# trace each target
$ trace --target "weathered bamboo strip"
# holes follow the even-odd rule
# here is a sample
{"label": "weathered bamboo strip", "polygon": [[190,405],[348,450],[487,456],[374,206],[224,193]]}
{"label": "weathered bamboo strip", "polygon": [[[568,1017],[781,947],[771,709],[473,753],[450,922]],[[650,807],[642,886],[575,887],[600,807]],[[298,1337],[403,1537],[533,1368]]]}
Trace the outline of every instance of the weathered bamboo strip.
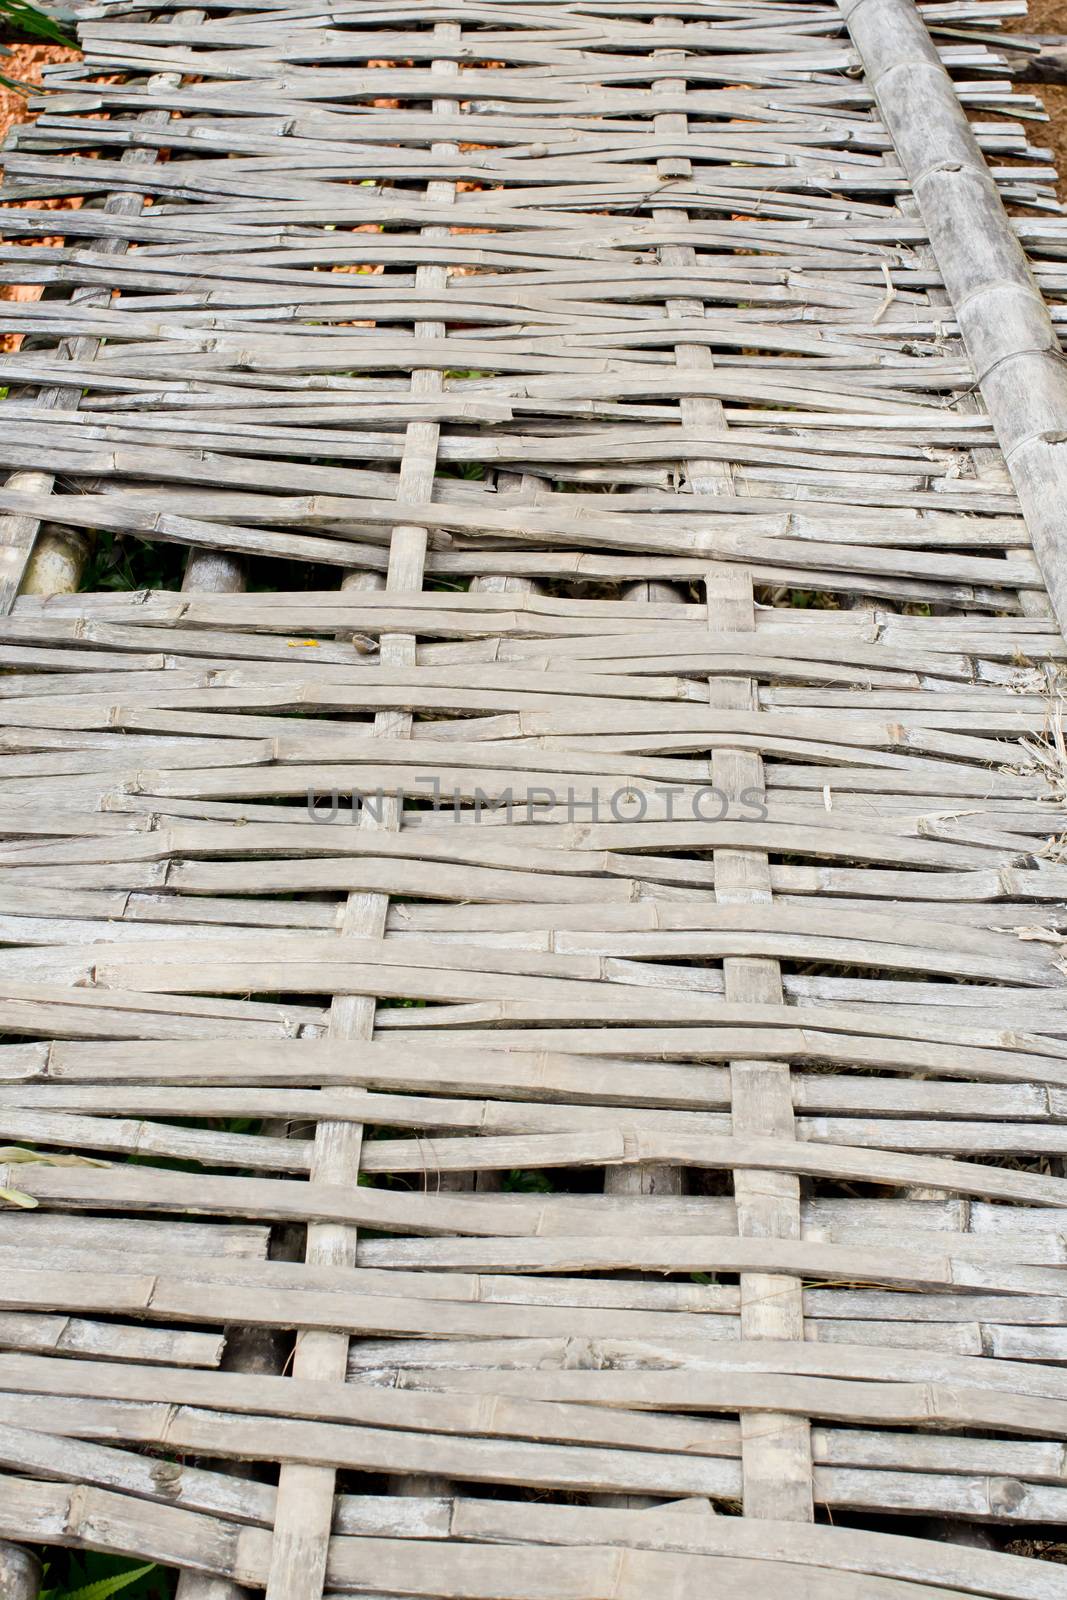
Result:
{"label": "weathered bamboo strip", "polygon": [[[311,1600],[322,1591],[333,1515],[334,1473],[330,1468],[287,1467],[281,1471],[267,1600]],[[358,1124],[343,1122],[317,1125],[312,1179],[353,1182],[360,1170],[362,1130]],[[418,421],[407,424],[399,493],[429,498],[436,464],[439,425]],[[385,590],[420,588],[429,529],[400,522],[392,531]],[[297,1347],[293,1368],[295,1378],[331,1379],[345,1376],[349,1341],[344,1333],[304,1334]],[[331,1004],[331,1032],[346,1038],[370,1038],[374,1027],[375,1001],[368,996],[340,993]],[[381,894],[352,894],[347,903],[343,933],[354,938],[384,935],[389,897]],[[308,1260],[353,1264],[357,1242],[356,1230],[324,1227],[309,1227]],[[396,633],[382,640],[382,661],[392,665],[408,664],[415,656],[415,637]],[[404,712],[382,711],[375,717],[375,734],[401,740],[412,732],[412,717]],[[368,813],[360,819],[362,826],[400,830],[404,803],[391,800],[379,823]],[[412,394],[439,394],[442,382],[438,372],[423,368],[412,373]],[[442,268],[422,265],[415,273],[419,287],[440,288],[445,282]],[[447,204],[456,198],[454,185],[437,182],[427,186],[427,201]],[[456,24],[436,24],[433,41],[446,47],[460,36]],[[415,324],[416,336],[444,339],[446,330],[443,322]],[[439,78],[456,76],[456,67],[445,55],[433,61],[430,71]],[[434,111],[446,115],[456,112],[456,101],[442,96],[434,101]]]}
{"label": "weathered bamboo strip", "polygon": [[[88,550],[83,538],[64,528],[48,528],[43,519],[31,514],[15,514],[0,518],[3,571],[0,581],[0,613],[9,611],[19,590],[44,596],[76,590]],[[46,470],[15,472],[8,481],[8,491],[50,498],[55,486],[54,475]],[[135,217],[143,210],[145,196],[133,190],[109,191],[102,205],[103,216]],[[40,390],[37,403],[49,411],[77,408],[82,391],[62,383]],[[73,362],[92,362],[100,350],[100,341],[91,337],[75,337],[59,348],[61,356]],[[84,287],[74,290],[71,301],[82,307],[107,306],[111,289]],[[130,148],[120,158],[123,165],[141,167],[154,164],[159,159],[152,149]],[[95,241],[103,257],[121,257],[128,245],[118,236]],[[140,114],[145,128],[162,129],[169,121],[169,114],[163,109],[150,109]],[[149,90],[180,83],[181,75],[164,73],[148,81]],[[204,14],[193,11],[178,12],[166,27],[179,30],[184,19],[194,20]]]}

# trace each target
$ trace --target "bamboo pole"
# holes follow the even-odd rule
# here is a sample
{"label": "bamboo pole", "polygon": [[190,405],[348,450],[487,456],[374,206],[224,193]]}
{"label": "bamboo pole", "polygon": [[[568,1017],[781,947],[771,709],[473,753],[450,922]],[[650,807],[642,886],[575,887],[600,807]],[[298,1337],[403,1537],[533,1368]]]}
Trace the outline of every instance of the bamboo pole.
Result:
{"label": "bamboo pole", "polygon": [[972,130],[913,0],[838,0],[882,117],[913,190],[989,414],[1014,483],[1060,629],[1067,627],[1067,369],[1050,315]]}
{"label": "bamboo pole", "polygon": [[34,1555],[23,1548],[0,1540],[0,1595],[5,1600],[36,1600],[40,1590],[42,1571],[40,1564]]}
{"label": "bamboo pole", "polygon": [[[1064,627],[1067,586],[1061,525],[1067,506],[1067,450],[1047,437],[1067,429],[1067,385],[1059,342],[1044,301],[948,75],[911,0],[838,0],[884,121],[909,179],[985,402],[1017,490],[1061,631]],[[974,1523],[940,1518],[926,1524],[926,1537],[960,1545],[993,1548],[988,1532]],[[906,1191],[912,1198],[931,1198],[940,1192],[919,1188]]]}

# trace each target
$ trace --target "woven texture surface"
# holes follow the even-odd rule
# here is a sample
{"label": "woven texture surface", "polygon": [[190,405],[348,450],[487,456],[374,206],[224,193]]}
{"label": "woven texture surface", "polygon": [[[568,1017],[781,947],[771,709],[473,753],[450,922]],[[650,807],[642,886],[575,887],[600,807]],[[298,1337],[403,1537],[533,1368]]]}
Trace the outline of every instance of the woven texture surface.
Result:
{"label": "woven texture surface", "polygon": [[[446,1600],[642,1600],[665,1597],[1064,1600],[1065,1568],[1003,1552],[1006,1539],[1067,1522],[1067,1178],[1064,642],[911,187],[835,6],[717,0],[660,11],[646,2],[269,5],[142,11],[123,1],[81,8],[82,62],[51,68],[43,111],[5,150],[3,276],[45,292],[2,308],[21,345],[0,363],[0,925],[0,1537],[126,1553],[182,1567],[181,1600],[421,1596]],[[1033,98],[997,75],[998,0],[921,7],[1059,329],[1067,313],[1067,240]],[[94,589],[101,556],[148,542],[160,585]]]}

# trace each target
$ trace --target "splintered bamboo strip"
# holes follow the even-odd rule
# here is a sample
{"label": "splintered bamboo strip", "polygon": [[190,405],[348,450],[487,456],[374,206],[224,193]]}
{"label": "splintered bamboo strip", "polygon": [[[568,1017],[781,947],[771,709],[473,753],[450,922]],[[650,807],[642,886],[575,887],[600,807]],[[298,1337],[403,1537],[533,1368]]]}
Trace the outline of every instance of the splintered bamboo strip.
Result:
{"label": "splintered bamboo strip", "polygon": [[[246,576],[241,559],[225,552],[191,549],[187,560],[182,587],[183,592],[238,593],[245,589]],[[277,1339],[246,1329],[230,1329],[227,1336],[227,1360],[239,1370],[254,1370],[265,1363],[272,1364]],[[245,1600],[242,1590],[228,1579],[186,1569],[180,1573],[174,1600]],[[189,20],[203,21],[203,13],[192,13]]]}
{"label": "splintered bamboo strip", "polygon": [[[440,1497],[409,1500],[405,1509],[381,1497],[339,1498],[335,1536],[377,1535],[430,1539],[449,1533],[454,1537],[538,1544],[612,1543],[741,1554],[749,1559],[774,1562],[787,1553],[792,1561],[824,1568],[832,1563],[856,1572],[892,1572],[894,1559],[910,1564],[913,1577],[930,1583],[944,1572],[931,1545],[890,1536],[860,1535],[851,1549],[838,1537],[833,1552],[816,1537],[805,1543],[791,1536],[790,1525],[772,1524],[763,1548],[749,1548],[742,1519],[730,1519],[721,1534],[703,1518],[693,1521],[687,1506],[681,1519],[671,1510],[651,1519],[588,1517],[583,1508],[537,1506],[537,1515],[520,1529],[515,1511],[492,1501]],[[239,1486],[203,1469],[176,1466],[162,1484],[141,1456],[112,1446],[58,1439],[45,1431],[53,1417],[60,1429],[75,1410],[85,1431],[106,1431],[116,1403],[106,1401],[50,1402],[43,1396],[7,1395],[6,1403],[17,1417],[36,1407],[36,1429],[6,1425],[0,1432],[0,1455],[8,1469],[49,1473],[61,1479],[77,1473],[84,1483],[149,1500],[261,1525],[269,1523],[275,1496],[272,1487],[247,1482]],[[986,1566],[952,1573],[950,1581],[972,1592],[1047,1595],[1039,1580],[1031,1587],[1017,1558],[998,1557]],[[848,1472],[822,1468],[819,1482],[848,1484]],[[870,1474],[888,1487],[890,1474]],[[942,1479],[942,1492],[951,1493],[951,1479]]]}
{"label": "splintered bamboo strip", "polygon": [[[806,1422],[769,1412],[743,1421],[743,1494],[746,1515],[777,1520],[812,1520],[810,1438]],[[756,1132],[788,1138],[795,1132],[789,1065],[779,1062],[737,1061],[730,1064],[732,1127],[738,1135]],[[797,1238],[800,1230],[799,1180],[788,1172],[769,1177],[737,1168],[733,1178],[739,1233]],[[745,1338],[804,1338],[804,1317],[799,1285],[771,1275],[741,1275],[741,1326]],[[715,855],[716,899],[723,904],[771,898],[768,857],[753,850],[719,851]],[[706,584],[709,628],[755,628],[751,573],[742,568],[711,570]],[[781,968],[776,960],[729,957],[723,962],[727,1002],[778,1003],[782,997]],[[757,754],[724,749],[712,756],[712,781],[729,796],[740,800],[765,786],[763,763]],[[756,687],[750,678],[714,680],[711,687],[713,703],[742,707],[753,702]]]}
{"label": "splintered bamboo strip", "polygon": [[[459,1539],[439,1547],[447,1557],[426,1546],[424,1528],[418,1525],[399,1537],[387,1523],[373,1534],[331,1541],[329,1577],[332,1593],[376,1594],[375,1575],[411,1594],[466,1596],[484,1600],[503,1595],[510,1600],[544,1600],[549,1595],[602,1592],[608,1587],[626,1599],[666,1587],[681,1596],[694,1596],[719,1582],[737,1591],[768,1598],[786,1583],[808,1585],[805,1567],[787,1559],[772,1562],[693,1553],[691,1540],[682,1540],[682,1550],[642,1539],[622,1563],[622,1551],[611,1546],[538,1550],[536,1567],[515,1561],[515,1552],[493,1544]],[[260,1586],[268,1557],[263,1531],[176,1508],[153,1507],[112,1491],[78,1488],[66,1480],[42,1488],[7,1475],[0,1484],[0,1528],[25,1522],[38,1538],[51,1536],[76,1547],[92,1542],[118,1552],[132,1540],[162,1562],[197,1559],[202,1568]],[[954,1600],[966,1593],[994,1593],[911,1583],[905,1579],[868,1576],[864,1587],[878,1600]],[[820,1593],[843,1600],[854,1590],[855,1577],[823,1566],[819,1572]]]}
{"label": "splintered bamboo strip", "polygon": [[[605,1171],[606,1194],[679,1194],[684,1192],[685,1178],[683,1168],[661,1165],[632,1168],[626,1167]],[[732,481],[728,464],[685,461],[685,469],[694,485],[704,492],[730,492]],[[724,412],[720,401],[681,399],[678,412],[684,428],[705,426],[724,428]],[[661,583],[652,582],[628,587],[623,593],[626,600],[642,599],[659,606],[685,602],[685,592]],[[689,120],[683,111],[657,112],[653,118],[653,132],[662,139],[688,141]],[[706,347],[694,349],[681,344],[674,349],[674,362],[681,372],[692,366],[706,370],[713,363]],[[693,266],[696,258],[692,246],[666,245],[657,252],[664,269]],[[687,156],[678,159],[660,158],[656,168],[657,178],[665,182],[692,175],[692,165]],[[702,299],[668,299],[666,309],[671,318],[688,316],[703,317],[706,311]],[[654,94],[685,95],[686,81],[668,77],[654,81]],[[680,51],[658,50],[653,54],[669,66],[685,59]],[[654,26],[661,34],[672,26],[671,18],[657,17]],[[670,220],[670,213],[656,212],[658,220]]]}

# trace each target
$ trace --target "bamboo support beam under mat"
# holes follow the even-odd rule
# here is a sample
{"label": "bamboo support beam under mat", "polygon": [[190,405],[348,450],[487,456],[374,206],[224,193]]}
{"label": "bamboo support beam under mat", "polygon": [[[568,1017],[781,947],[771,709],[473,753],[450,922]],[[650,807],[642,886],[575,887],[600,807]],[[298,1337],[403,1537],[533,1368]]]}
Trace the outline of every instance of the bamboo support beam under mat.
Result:
{"label": "bamboo support beam under mat", "polygon": [[[658,12],[643,0],[378,8],[342,0],[326,16],[283,0],[220,0],[198,12],[94,0],[79,15],[85,61],[52,70],[39,115],[5,151],[3,268],[46,295],[7,307],[22,346],[0,358],[0,512],[11,525],[95,532],[133,588],[11,596],[0,646],[0,1540],[85,1547],[177,1568],[180,1599],[644,1600],[647,1594],[1067,1600],[1063,1566],[1040,1555],[1067,1517],[1064,1265],[1067,1260],[1067,787],[1056,572],[995,399],[1011,321],[958,279],[931,187],[974,182],[985,198],[971,240],[984,284],[1020,268],[1049,372],[1067,316],[1066,237],[1034,98],[1004,80],[997,34],[1013,0],[966,0],[913,13],[865,0],[848,16],[817,0],[715,0]],[[53,213],[64,193],[105,203]]]}

